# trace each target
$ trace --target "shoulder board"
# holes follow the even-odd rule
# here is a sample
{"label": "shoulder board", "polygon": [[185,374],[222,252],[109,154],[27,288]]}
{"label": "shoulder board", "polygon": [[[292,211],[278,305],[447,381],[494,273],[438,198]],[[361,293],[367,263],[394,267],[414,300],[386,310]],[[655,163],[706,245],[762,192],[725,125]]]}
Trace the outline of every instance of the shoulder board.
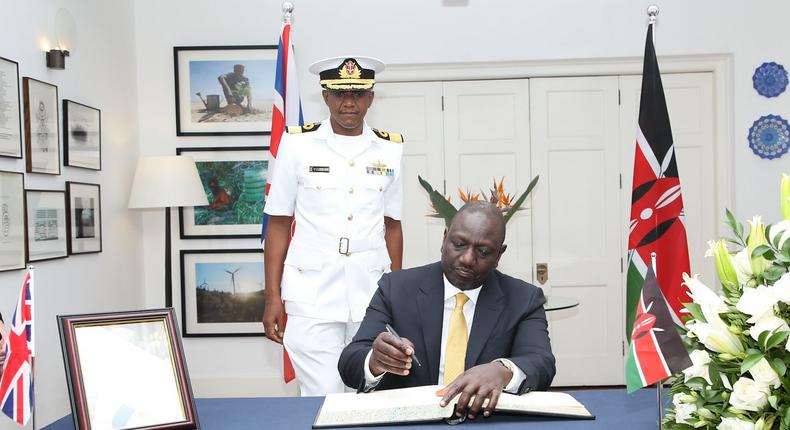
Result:
{"label": "shoulder board", "polygon": [[402,134],[391,133],[373,128],[372,130],[376,135],[378,137],[382,139],[397,143],[402,143],[404,142]]}
{"label": "shoulder board", "polygon": [[305,132],[311,132],[316,130],[320,127],[321,123],[320,122],[316,123],[306,124],[302,126],[288,126],[286,131],[290,134],[297,134]]}

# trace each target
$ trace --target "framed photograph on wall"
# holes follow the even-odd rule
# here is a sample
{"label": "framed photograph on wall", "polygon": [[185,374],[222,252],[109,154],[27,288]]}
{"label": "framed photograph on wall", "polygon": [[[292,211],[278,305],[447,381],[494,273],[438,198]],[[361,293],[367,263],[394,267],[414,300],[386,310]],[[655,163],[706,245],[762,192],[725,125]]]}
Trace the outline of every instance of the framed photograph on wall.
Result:
{"label": "framed photograph on wall", "polygon": [[24,114],[26,151],[26,171],[32,173],[40,173],[56,175],[60,175],[60,166],[58,112],[58,91],[57,86],[28,77],[23,77]]}
{"label": "framed photograph on wall", "polygon": [[18,158],[22,158],[21,101],[20,103],[19,80],[18,63],[0,56],[0,156],[5,157]]}
{"label": "framed photograph on wall", "polygon": [[68,251],[68,255],[102,252],[101,203],[100,185],[96,184],[66,181],[66,210],[68,217],[67,225]]}
{"label": "framed photograph on wall", "polygon": [[65,191],[49,190],[25,190],[26,219],[26,260],[29,262],[47,260],[67,257],[68,253],[67,245],[66,206]]}
{"label": "framed photograph on wall", "polygon": [[173,309],[164,309],[96,314],[57,316],[75,429],[83,430],[107,428],[120,429],[199,429],[199,424],[186,363]]}
{"label": "framed photograph on wall", "polygon": [[259,45],[254,46],[206,46],[174,47],[174,60],[176,99],[176,130],[178,136],[199,135],[270,135],[273,103],[272,88],[275,77],[277,45]]}
{"label": "framed photograph on wall", "polygon": [[95,170],[101,170],[101,110],[69,100],[63,99],[63,106],[64,165]]}
{"label": "framed photograph on wall", "polygon": [[25,269],[25,222],[24,199],[24,177],[23,173],[0,171],[0,271]]}
{"label": "framed photograph on wall", "polygon": [[255,238],[260,237],[269,160],[269,147],[229,147],[227,148],[177,148],[177,155],[188,155],[194,158],[209,204],[205,206],[178,208],[181,239],[208,238]]}
{"label": "framed photograph on wall", "polygon": [[261,322],[264,306],[264,278],[263,251],[259,249],[223,249],[221,250],[184,250],[180,251],[182,324],[184,337],[235,336],[264,336],[264,331]]}

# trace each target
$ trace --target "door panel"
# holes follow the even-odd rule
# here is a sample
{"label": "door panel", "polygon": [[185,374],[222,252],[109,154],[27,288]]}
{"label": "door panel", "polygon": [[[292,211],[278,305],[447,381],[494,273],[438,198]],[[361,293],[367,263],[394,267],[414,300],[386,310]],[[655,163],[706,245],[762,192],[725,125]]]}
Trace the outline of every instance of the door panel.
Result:
{"label": "door panel", "polygon": [[549,281],[543,286],[548,295],[571,297],[581,303],[577,308],[548,313],[553,350],[557,360],[557,374],[553,385],[588,385],[622,383],[623,359],[621,350],[623,309],[620,291],[620,230],[618,116],[618,77],[531,78],[530,83],[532,126],[532,165],[534,174],[540,174],[541,180],[534,197],[533,249],[535,262],[549,264]]}
{"label": "door panel", "polygon": [[403,134],[404,138],[403,180],[404,194],[402,227],[404,239],[403,266],[405,268],[427,264],[438,260],[444,226],[442,220],[425,216],[430,212],[428,197],[418,182],[417,175],[421,176],[440,189],[444,176],[444,152],[441,101],[442,84],[434,82],[422,83],[380,83],[375,85],[375,96],[373,104],[367,115],[366,120],[372,127]]}
{"label": "door panel", "polygon": [[[475,193],[485,191],[487,195],[493,186],[494,178],[505,178],[505,192],[517,195],[525,190],[531,179],[529,145],[529,85],[526,79],[514,80],[444,82],[443,86],[444,102],[445,155],[445,168],[447,183],[447,194],[451,195],[453,203],[460,207],[458,188]],[[506,241],[508,247],[500,262],[499,269],[508,274],[528,281],[532,280],[531,235],[531,203],[528,199],[522,207],[527,208],[515,215],[508,224]]]}

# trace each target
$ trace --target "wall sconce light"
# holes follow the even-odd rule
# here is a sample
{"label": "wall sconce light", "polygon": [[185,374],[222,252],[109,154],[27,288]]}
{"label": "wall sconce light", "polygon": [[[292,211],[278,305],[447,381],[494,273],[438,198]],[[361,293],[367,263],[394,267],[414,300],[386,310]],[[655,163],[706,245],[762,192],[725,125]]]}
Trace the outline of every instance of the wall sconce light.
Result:
{"label": "wall sconce light", "polygon": [[70,55],[69,49],[73,51],[76,44],[76,26],[72,15],[65,9],[62,8],[57,11],[55,19],[55,34],[57,41],[58,47],[45,52],[46,58],[46,64],[48,68],[61,70],[65,69],[65,57]]}
{"label": "wall sconce light", "polygon": [[55,69],[65,69],[65,57],[69,56],[69,50],[52,49],[46,53],[46,64],[48,68]]}

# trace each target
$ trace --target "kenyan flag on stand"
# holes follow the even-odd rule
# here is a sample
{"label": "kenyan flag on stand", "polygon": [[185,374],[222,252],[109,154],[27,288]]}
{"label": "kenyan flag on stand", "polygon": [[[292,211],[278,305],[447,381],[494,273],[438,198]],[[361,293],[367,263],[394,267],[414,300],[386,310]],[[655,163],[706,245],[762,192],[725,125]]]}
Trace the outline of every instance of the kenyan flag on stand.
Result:
{"label": "kenyan flag on stand", "polygon": [[652,268],[648,267],[647,274],[636,309],[636,317],[626,362],[626,377],[627,389],[629,393],[646,386],[662,380],[673,374],[690,367],[692,363],[679,335],[660,289]]}
{"label": "kenyan flag on stand", "polygon": [[[639,358],[642,349],[635,347],[632,335],[642,333],[644,328],[635,325],[638,314],[645,316],[653,313],[659,303],[647,299],[642,293],[651,265],[651,254],[656,253],[656,283],[663,295],[661,307],[668,305],[670,320],[677,324],[682,324],[680,313],[684,304],[691,301],[683,284],[682,275],[690,272],[688,249],[684,220],[684,208],[668,112],[653,42],[653,24],[648,27],[645,49],[639,116],[639,127],[636,142],[629,232],[625,331],[632,354]],[[626,369],[629,391],[632,390],[631,370],[635,362],[642,370],[641,375],[653,375],[644,367],[658,365],[655,360],[632,360],[630,355]],[[643,378],[644,385],[656,382],[650,378]],[[670,324],[662,329],[675,332],[674,326]],[[673,351],[664,351],[663,358]],[[652,303],[652,311],[647,308]],[[662,373],[659,365],[657,372]]]}

